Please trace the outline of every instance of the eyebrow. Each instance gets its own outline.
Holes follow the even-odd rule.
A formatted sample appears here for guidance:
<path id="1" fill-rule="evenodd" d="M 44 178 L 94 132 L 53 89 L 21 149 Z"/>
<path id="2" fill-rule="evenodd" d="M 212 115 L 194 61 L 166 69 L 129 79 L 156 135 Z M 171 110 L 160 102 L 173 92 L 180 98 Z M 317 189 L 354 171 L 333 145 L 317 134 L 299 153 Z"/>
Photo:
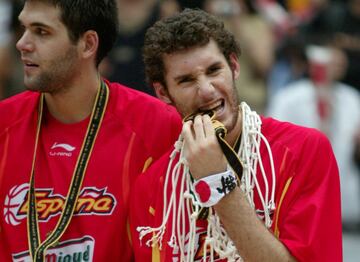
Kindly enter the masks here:
<path id="1" fill-rule="evenodd" d="M 44 28 L 51 29 L 52 27 L 46 24 L 39 22 L 32 22 L 34 23 L 30 23 L 30 27 L 42 27 Z M 23 26 L 24 24 L 20 21 Z"/>
<path id="2" fill-rule="evenodd" d="M 49 28 L 47 29 L 53 28 L 49 25 L 45 24 L 41 22 L 32 22 L 31 24 L 30 22 L 30 27 L 40 27 Z M 19 23 L 23 26 L 25 26 L 25 24 L 23 20 L 22 21 L 21 16 L 22 18 L 21 13 L 18 17 L 18 19 Z"/>

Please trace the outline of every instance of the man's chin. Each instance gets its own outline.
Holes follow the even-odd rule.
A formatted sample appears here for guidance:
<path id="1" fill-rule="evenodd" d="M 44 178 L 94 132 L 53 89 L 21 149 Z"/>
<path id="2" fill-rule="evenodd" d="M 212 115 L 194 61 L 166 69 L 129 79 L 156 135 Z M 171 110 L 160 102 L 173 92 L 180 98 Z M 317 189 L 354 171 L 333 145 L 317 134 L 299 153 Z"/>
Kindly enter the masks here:
<path id="1" fill-rule="evenodd" d="M 39 88 L 36 87 L 32 85 L 30 85 L 26 83 L 25 82 L 25 86 L 26 90 L 34 92 L 39 92 L 40 91 Z"/>
<path id="2" fill-rule="evenodd" d="M 24 82 L 24 83 L 26 90 L 30 91 L 39 92 L 43 92 L 45 91 L 44 88 L 41 88 L 45 85 L 42 83 L 41 82 L 43 81 L 33 81 L 36 79 L 26 79 L 25 77 Z"/>

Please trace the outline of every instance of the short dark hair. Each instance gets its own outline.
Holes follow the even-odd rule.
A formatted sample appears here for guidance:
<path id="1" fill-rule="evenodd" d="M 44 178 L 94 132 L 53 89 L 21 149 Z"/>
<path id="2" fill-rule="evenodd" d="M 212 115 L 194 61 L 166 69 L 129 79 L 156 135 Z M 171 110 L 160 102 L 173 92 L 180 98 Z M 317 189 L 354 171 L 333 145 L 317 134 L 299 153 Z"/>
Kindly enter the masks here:
<path id="1" fill-rule="evenodd" d="M 99 39 L 99 46 L 96 58 L 96 64 L 97 66 L 108 53 L 114 45 L 117 36 L 119 23 L 118 18 L 116 0 L 24 0 L 24 2 L 37 1 L 45 2 L 53 5 L 56 7 L 60 8 L 60 19 L 64 24 L 68 31 L 69 37 L 75 44 L 82 35 L 82 34 L 89 30 L 93 30 L 97 32 Z"/>
<path id="2" fill-rule="evenodd" d="M 174 16 L 158 21 L 151 27 L 146 32 L 143 51 L 143 56 L 147 81 L 151 85 L 155 82 L 159 82 L 165 86 L 163 56 L 165 54 L 170 54 L 181 50 L 185 50 L 194 47 L 206 45 L 211 39 L 215 41 L 228 62 L 230 62 L 230 56 L 233 52 L 239 57 L 241 52 L 240 47 L 233 34 L 226 30 L 222 21 L 202 10 L 196 9 L 187 9 Z"/>

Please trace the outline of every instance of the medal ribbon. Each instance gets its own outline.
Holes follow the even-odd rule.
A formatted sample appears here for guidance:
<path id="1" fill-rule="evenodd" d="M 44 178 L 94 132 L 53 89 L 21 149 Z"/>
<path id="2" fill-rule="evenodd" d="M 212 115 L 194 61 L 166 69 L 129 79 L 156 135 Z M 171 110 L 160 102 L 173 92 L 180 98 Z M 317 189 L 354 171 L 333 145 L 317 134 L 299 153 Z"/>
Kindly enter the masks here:
<path id="1" fill-rule="evenodd" d="M 29 202 L 27 216 L 28 238 L 30 254 L 34 262 L 41 262 L 45 261 L 45 253 L 47 249 L 57 243 L 70 223 L 71 219 L 73 215 L 83 180 L 96 138 L 101 125 L 107 104 L 109 95 L 109 90 L 106 84 L 102 81 L 100 81 L 100 87 L 97 94 L 95 104 L 93 108 L 90 120 L 82 146 L 74 171 L 68 193 L 66 199 L 63 211 L 54 230 L 47 237 L 41 244 L 39 227 L 37 215 L 35 189 L 34 180 L 36 156 L 42 118 L 44 99 L 44 94 L 41 95 L 39 105 L 39 112 L 36 136 L 34 154 L 30 182 L 30 188 L 28 194 Z"/>

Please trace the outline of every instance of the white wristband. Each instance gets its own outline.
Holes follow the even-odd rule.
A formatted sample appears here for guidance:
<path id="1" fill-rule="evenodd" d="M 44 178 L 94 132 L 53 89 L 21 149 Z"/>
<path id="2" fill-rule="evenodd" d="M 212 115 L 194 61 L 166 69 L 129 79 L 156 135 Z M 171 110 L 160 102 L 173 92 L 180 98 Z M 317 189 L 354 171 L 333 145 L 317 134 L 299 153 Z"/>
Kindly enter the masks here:
<path id="1" fill-rule="evenodd" d="M 204 207 L 209 207 L 213 206 L 219 202 L 222 198 L 233 190 L 234 190 L 237 185 L 237 179 L 232 170 L 227 170 L 227 171 L 220 173 L 208 176 L 195 181 L 194 185 L 196 196 L 200 203 Z"/>

